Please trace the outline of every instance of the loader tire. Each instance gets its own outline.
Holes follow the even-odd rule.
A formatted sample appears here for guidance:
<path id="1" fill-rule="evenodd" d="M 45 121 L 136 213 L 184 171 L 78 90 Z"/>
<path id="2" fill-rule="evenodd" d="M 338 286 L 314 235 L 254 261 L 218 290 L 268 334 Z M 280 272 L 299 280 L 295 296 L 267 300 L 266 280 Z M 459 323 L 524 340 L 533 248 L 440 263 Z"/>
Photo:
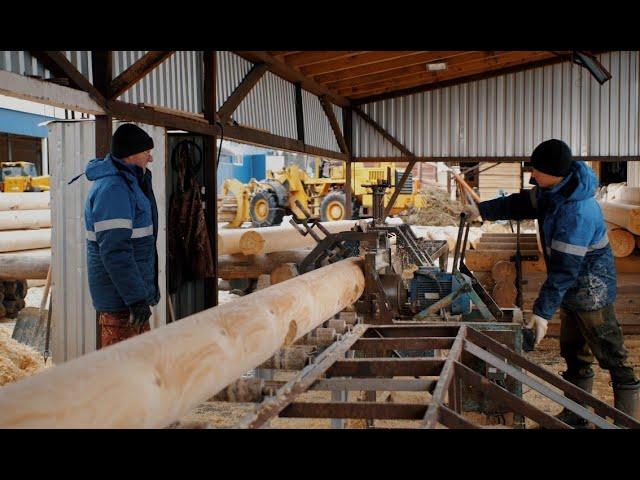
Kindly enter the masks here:
<path id="1" fill-rule="evenodd" d="M 275 192 L 264 190 L 256 193 L 251 199 L 249 211 L 252 221 L 252 227 L 263 227 L 277 225 L 281 224 L 285 212 L 283 208 L 278 207 L 278 201 Z"/>
<path id="2" fill-rule="evenodd" d="M 347 217 L 346 212 L 346 197 L 343 191 L 332 191 L 323 198 L 320 207 L 320 213 L 321 221 L 336 221 L 345 219 Z"/>

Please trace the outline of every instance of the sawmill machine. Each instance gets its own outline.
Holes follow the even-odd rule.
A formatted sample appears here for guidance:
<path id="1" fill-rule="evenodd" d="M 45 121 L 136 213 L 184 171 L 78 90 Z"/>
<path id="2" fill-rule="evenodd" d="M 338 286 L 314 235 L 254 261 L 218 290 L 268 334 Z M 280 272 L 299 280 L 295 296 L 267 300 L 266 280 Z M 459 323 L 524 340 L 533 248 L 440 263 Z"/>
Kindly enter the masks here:
<path id="1" fill-rule="evenodd" d="M 366 167 L 356 164 L 353 168 L 353 179 L 354 183 L 351 215 L 347 215 L 346 209 L 345 182 L 345 166 L 343 162 L 325 162 L 323 167 L 316 161 L 314 177 L 309 175 L 297 165 L 290 165 L 277 172 L 268 171 L 266 179 L 259 181 L 252 179 L 246 185 L 235 179 L 227 179 L 223 184 L 218 206 L 218 221 L 229 222 L 227 228 L 240 228 L 244 222 L 251 222 L 254 227 L 279 225 L 285 215 L 291 215 L 299 219 L 306 218 L 298 203 L 322 221 L 333 221 L 342 220 L 348 217 L 370 216 L 373 206 L 371 199 L 362 183 L 373 182 L 384 179 L 387 169 L 392 169 L 395 180 L 384 195 L 384 205 L 388 204 L 395 186 L 404 172 L 393 163 L 385 163 L 378 167 Z M 410 206 L 421 207 L 423 203 L 418 184 L 410 179 L 405 183 L 390 214 L 396 214 Z"/>
<path id="2" fill-rule="evenodd" d="M 303 235 L 311 235 L 318 244 L 298 266 L 299 273 L 304 273 L 328 264 L 353 256 L 364 257 L 365 291 L 356 304 L 356 309 L 368 324 L 388 324 L 397 321 L 473 321 L 492 322 L 521 321 L 520 309 L 500 309 L 463 262 L 470 226 L 462 213 L 453 262 L 453 269 L 449 272 L 446 268 L 449 253 L 446 241 L 436 241 L 417 238 L 408 224 L 390 225 L 383 223 L 384 195 L 391 184 L 389 174 L 386 179 L 381 179 L 363 186 L 371 191 L 374 217 L 371 221 L 360 221 L 352 230 L 333 234 L 326 231 L 317 218 L 313 218 L 303 205 L 298 205 L 307 215 L 302 219 L 292 218 L 291 223 Z M 391 244 L 395 237 L 395 253 Z M 318 235 L 319 231 L 325 234 L 323 238 Z"/>

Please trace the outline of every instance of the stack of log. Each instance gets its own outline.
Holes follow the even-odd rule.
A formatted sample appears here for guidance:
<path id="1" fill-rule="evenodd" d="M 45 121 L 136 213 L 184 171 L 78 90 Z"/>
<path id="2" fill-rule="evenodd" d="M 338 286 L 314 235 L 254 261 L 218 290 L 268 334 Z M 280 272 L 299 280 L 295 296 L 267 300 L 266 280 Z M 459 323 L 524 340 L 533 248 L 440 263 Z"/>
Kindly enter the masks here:
<path id="1" fill-rule="evenodd" d="M 51 227 L 50 196 L 49 192 L 26 192 L 24 193 L 0 193 L 0 297 L 2 301 L 0 308 L 0 318 L 5 317 L 14 318 L 25 305 L 24 299 L 28 289 L 26 280 L 45 279 L 50 265 Z"/>
<path id="2" fill-rule="evenodd" d="M 612 190 L 607 196 L 599 201 L 607 226 L 610 244 L 615 257 L 618 270 L 631 273 L 640 272 L 640 256 L 636 250 L 640 245 L 640 187 L 630 187 L 622 185 Z"/>

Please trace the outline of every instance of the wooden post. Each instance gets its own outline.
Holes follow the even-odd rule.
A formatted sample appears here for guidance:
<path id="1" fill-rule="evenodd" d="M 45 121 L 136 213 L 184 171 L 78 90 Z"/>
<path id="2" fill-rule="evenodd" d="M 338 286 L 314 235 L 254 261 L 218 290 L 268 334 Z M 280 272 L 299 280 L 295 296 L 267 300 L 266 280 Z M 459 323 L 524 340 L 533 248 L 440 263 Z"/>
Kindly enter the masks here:
<path id="1" fill-rule="evenodd" d="M 92 63 L 93 85 L 103 97 L 107 97 L 111 83 L 113 74 L 112 67 L 112 51 L 92 51 Z M 95 154 L 97 158 L 105 157 L 110 151 L 113 129 L 112 116 L 107 113 L 106 115 L 96 115 L 95 120 Z M 101 328 L 98 319 L 98 313 L 96 310 L 96 350 L 101 349 Z"/>
<path id="2" fill-rule="evenodd" d="M 217 232 L 217 148 L 216 137 L 215 133 L 204 137 L 204 175 L 205 197 L 205 212 L 214 265 L 214 277 L 205 279 L 205 309 L 218 305 L 218 274 L 217 259 L 218 255 Z M 204 60 L 204 117 L 211 125 L 215 124 L 216 108 L 216 51 L 207 51 L 203 52 Z"/>
<path id="3" fill-rule="evenodd" d="M 352 192 L 352 170 L 353 150 L 352 127 L 352 123 L 353 113 L 350 107 L 345 107 L 343 110 L 343 116 L 344 136 L 347 147 L 348 147 L 349 157 L 347 161 L 345 161 L 345 205 L 346 215 L 345 219 L 353 219 Z"/>

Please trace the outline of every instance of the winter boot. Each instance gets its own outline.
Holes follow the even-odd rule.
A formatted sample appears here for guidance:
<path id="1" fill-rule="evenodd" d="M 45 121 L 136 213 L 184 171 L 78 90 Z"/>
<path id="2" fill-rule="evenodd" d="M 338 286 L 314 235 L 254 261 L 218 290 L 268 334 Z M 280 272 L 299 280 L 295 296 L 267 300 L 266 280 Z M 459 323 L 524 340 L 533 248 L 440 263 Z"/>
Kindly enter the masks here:
<path id="1" fill-rule="evenodd" d="M 566 408 L 565 408 L 555 417 L 559 420 L 574 428 L 581 429 L 589 428 L 589 422 Z M 570 372 L 562 372 L 561 374 L 564 379 L 569 382 L 588 393 L 591 394 L 594 380 L 594 374 L 592 370 L 590 376 L 575 376 L 568 373 Z M 574 398 L 567 394 L 567 398 L 568 398 L 584 406 L 581 402 Z"/>
<path id="2" fill-rule="evenodd" d="M 633 384 L 619 384 L 613 386 L 614 398 L 614 404 L 615 408 L 632 417 L 640 421 L 640 380 Z"/>

